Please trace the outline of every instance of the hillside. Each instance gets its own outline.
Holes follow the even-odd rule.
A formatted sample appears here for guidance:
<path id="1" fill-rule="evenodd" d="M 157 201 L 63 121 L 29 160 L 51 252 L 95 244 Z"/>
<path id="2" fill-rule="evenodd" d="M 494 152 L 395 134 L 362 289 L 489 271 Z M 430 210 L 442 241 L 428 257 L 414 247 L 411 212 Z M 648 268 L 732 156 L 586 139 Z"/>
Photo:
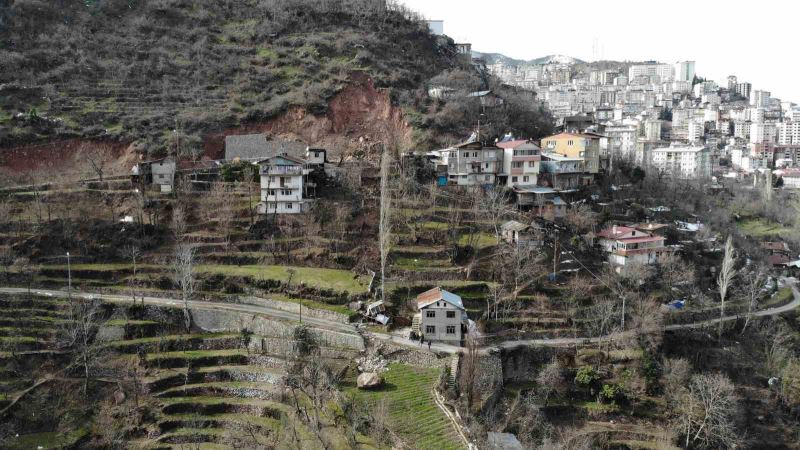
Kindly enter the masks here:
<path id="1" fill-rule="evenodd" d="M 0 71 L 0 149 L 79 138 L 132 144 L 127 148 L 155 156 L 179 151 L 185 156 L 201 154 L 205 137 L 244 125 L 256 128 L 287 113 L 326 116 L 330 101 L 346 88 L 356 73 L 359 85 L 388 89 L 392 95 L 420 87 L 424 81 L 453 64 L 445 41 L 438 44 L 412 12 L 371 0 L 287 0 L 222 2 L 211 0 L 61 0 L 57 1 L 7 0 L 0 21 L 0 66 L 15 69 Z"/>

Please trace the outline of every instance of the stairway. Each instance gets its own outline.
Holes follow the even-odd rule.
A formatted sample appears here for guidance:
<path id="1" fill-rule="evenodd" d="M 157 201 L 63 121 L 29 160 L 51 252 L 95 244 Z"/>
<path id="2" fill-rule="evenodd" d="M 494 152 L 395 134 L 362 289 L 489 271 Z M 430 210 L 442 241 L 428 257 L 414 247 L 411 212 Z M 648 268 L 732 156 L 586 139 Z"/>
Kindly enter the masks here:
<path id="1" fill-rule="evenodd" d="M 450 388 L 455 388 L 457 384 L 457 379 L 459 367 L 460 357 L 460 353 L 456 353 L 452 355 L 450 365 L 450 373 L 448 383 Z"/>
<path id="2" fill-rule="evenodd" d="M 415 314 L 412 319 L 412 331 L 417 334 L 418 337 L 421 333 L 421 314 Z"/>

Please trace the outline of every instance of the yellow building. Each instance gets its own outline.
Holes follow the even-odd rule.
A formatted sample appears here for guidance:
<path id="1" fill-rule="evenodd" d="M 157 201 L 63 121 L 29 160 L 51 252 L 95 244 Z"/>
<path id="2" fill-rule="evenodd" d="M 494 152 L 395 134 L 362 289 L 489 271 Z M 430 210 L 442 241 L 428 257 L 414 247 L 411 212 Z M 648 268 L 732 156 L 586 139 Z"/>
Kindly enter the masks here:
<path id="1" fill-rule="evenodd" d="M 570 158 L 580 158 L 584 160 L 585 164 L 584 170 L 589 173 L 594 174 L 598 174 L 600 167 L 600 136 L 592 134 L 570 133 L 563 133 L 556 135 L 544 138 L 541 141 L 542 152 L 557 153 Z"/>

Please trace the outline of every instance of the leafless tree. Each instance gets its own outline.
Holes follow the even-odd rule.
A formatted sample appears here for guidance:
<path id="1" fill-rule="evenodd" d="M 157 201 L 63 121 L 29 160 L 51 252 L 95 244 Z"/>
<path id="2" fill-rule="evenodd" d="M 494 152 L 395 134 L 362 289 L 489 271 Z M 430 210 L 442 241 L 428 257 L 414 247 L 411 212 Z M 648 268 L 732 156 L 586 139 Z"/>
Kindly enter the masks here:
<path id="1" fill-rule="evenodd" d="M 549 363 L 544 366 L 537 376 L 536 381 L 537 387 L 536 392 L 538 401 L 542 402 L 546 407 L 549 400 L 554 393 L 563 393 L 566 387 L 563 374 L 562 367 L 557 358 L 553 358 Z"/>
<path id="2" fill-rule="evenodd" d="M 746 319 L 742 329 L 742 335 L 749 325 L 753 313 L 756 308 L 761 297 L 768 273 L 765 268 L 760 266 L 755 268 L 745 276 L 740 277 L 741 281 L 741 295 L 747 303 L 748 310 Z"/>
<path id="3" fill-rule="evenodd" d="M 581 204 L 570 208 L 567 212 L 565 219 L 567 223 L 573 227 L 577 232 L 582 233 L 593 231 L 597 223 L 597 218 L 588 205 L 584 204 Z"/>
<path id="4" fill-rule="evenodd" d="M 466 394 L 468 408 L 471 412 L 475 397 L 476 381 L 480 370 L 479 349 L 479 339 L 477 335 L 477 331 L 471 328 L 467 331 L 465 339 L 466 352 L 464 353 L 459 388 L 461 392 Z"/>
<path id="5" fill-rule="evenodd" d="M 136 302 L 136 293 L 134 288 L 137 282 L 136 278 L 137 274 L 137 260 L 141 255 L 141 251 L 139 247 L 134 245 L 131 245 L 124 248 L 124 257 L 130 258 L 132 265 L 132 277 L 130 282 L 131 288 L 131 292 L 134 306 Z"/>
<path id="6" fill-rule="evenodd" d="M 380 206 L 379 229 L 379 245 L 381 272 L 381 300 L 385 301 L 386 266 L 387 266 L 389 251 L 392 240 L 391 207 L 390 174 L 392 159 L 389 149 L 385 148 L 381 159 L 380 172 Z"/>
<path id="7" fill-rule="evenodd" d="M 173 209 L 172 216 L 172 222 L 171 226 L 173 233 L 174 238 L 176 243 L 182 243 L 184 239 L 187 232 L 187 227 L 188 227 L 186 215 L 184 208 L 179 202 Z"/>
<path id="8" fill-rule="evenodd" d="M 737 272 L 735 267 L 736 261 L 736 253 L 733 244 L 732 236 L 729 236 L 726 242 L 723 260 L 717 280 L 717 284 L 720 297 L 720 320 L 718 330 L 718 335 L 721 340 L 723 328 L 723 320 L 725 313 L 725 303 L 728 295 L 728 291 Z"/>
<path id="9" fill-rule="evenodd" d="M 594 304 L 585 311 L 586 319 L 586 324 L 587 330 L 591 336 L 597 337 L 604 336 L 614 333 L 620 325 L 618 320 L 619 314 L 619 308 L 617 304 L 613 299 L 605 298 L 596 299 Z"/>
<path id="10" fill-rule="evenodd" d="M 476 206 L 484 217 L 491 225 L 493 228 L 497 244 L 501 243 L 501 235 L 500 230 L 502 218 L 506 213 L 508 209 L 508 205 L 510 198 L 507 191 L 500 187 L 494 187 L 494 188 L 483 190 L 478 202 L 476 202 Z"/>
<path id="11" fill-rule="evenodd" d="M 100 148 L 94 148 L 84 152 L 87 161 L 92 171 L 94 171 L 101 183 L 104 181 L 104 176 L 109 164 L 111 163 L 112 157 L 111 153 Z"/>
<path id="12" fill-rule="evenodd" d="M 658 263 L 660 268 L 659 274 L 662 283 L 669 298 L 674 298 L 674 293 L 678 286 L 684 285 L 693 286 L 695 277 L 693 264 L 687 261 L 683 261 L 679 256 L 673 253 L 667 253 L 659 259 Z"/>
<path id="13" fill-rule="evenodd" d="M 194 273 L 195 257 L 195 251 L 189 244 L 179 244 L 175 249 L 173 268 L 173 279 L 176 286 L 180 289 L 184 306 L 183 310 L 184 314 L 185 327 L 187 331 L 190 331 L 192 322 L 189 303 L 194 293 L 195 285 Z"/>
<path id="14" fill-rule="evenodd" d="M 97 364 L 101 350 L 101 346 L 95 344 L 95 336 L 101 324 L 101 301 L 94 299 L 75 299 L 70 303 L 69 320 L 65 321 L 59 331 L 59 346 L 70 351 L 72 358 L 71 366 L 76 366 L 82 369 L 84 377 L 83 391 L 86 396 L 92 368 Z"/>
<path id="15" fill-rule="evenodd" d="M 735 418 L 738 413 L 734 385 L 725 375 L 719 374 L 708 375 L 703 374 L 693 376 L 680 398 L 678 406 L 678 422 L 681 432 L 685 438 L 685 447 L 708 448 L 736 448 L 740 441 L 739 435 L 735 427 Z"/>
<path id="16" fill-rule="evenodd" d="M 666 399 L 669 403 L 675 406 L 679 400 L 689 380 L 692 371 L 690 363 L 686 359 L 680 358 L 666 358 L 663 365 L 662 382 Z"/>

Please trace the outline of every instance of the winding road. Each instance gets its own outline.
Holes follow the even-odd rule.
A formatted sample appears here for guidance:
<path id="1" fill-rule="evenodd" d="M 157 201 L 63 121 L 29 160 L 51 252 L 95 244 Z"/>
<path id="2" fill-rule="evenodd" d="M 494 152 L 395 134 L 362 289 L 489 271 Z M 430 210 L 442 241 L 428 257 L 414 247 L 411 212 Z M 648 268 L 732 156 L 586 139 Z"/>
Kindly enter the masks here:
<path id="1" fill-rule="evenodd" d="M 293 322 L 300 322 L 300 315 L 294 312 L 267 306 L 237 303 L 229 303 L 198 301 L 189 301 L 189 308 L 194 309 L 241 312 L 262 315 L 268 318 Z M 621 338 L 630 332 L 591 338 L 582 337 L 574 338 L 511 340 L 489 346 L 482 347 L 480 351 L 486 353 L 502 349 L 511 349 L 529 346 L 547 346 L 554 347 L 590 343 L 598 343 Z M 342 333 L 357 334 L 358 331 L 354 325 L 303 315 L 303 322 L 311 326 Z M 792 286 L 793 298 L 791 302 L 781 306 L 762 310 L 753 313 L 753 317 L 765 317 L 779 315 L 800 308 L 800 293 L 796 286 Z M 739 314 L 699 322 L 665 326 L 664 330 L 669 331 L 704 328 L 723 322 L 739 320 L 746 316 Z M 107 302 L 119 304 L 132 304 L 132 298 L 126 295 L 106 294 L 73 291 L 73 296 L 85 299 L 97 299 Z M 365 333 L 373 338 L 415 348 L 426 349 L 427 345 L 422 346 L 416 341 L 412 341 L 399 335 L 379 333 Z M 184 303 L 179 299 L 152 297 L 143 297 L 144 304 L 182 309 Z M 453 354 L 465 351 L 462 347 L 436 343 L 431 345 L 431 351 Z M 31 289 L 32 293 L 41 296 L 64 298 L 68 296 L 67 291 L 59 290 Z M 0 294 L 24 294 L 29 291 L 24 288 L 0 287 Z M 141 297 L 136 301 L 142 301 Z"/>

